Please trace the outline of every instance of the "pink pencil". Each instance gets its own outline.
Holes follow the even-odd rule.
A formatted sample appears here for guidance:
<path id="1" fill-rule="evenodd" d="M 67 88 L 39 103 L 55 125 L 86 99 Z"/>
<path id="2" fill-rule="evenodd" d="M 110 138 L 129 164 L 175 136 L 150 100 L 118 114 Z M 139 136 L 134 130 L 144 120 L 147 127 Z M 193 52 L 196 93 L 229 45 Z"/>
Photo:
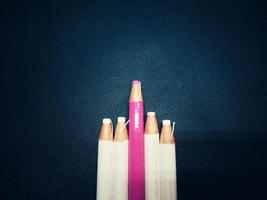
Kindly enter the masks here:
<path id="1" fill-rule="evenodd" d="M 141 89 L 141 85 L 140 81 L 134 80 L 132 84 L 129 101 L 129 121 L 130 119 L 129 126 L 129 166 L 128 189 L 128 196 L 129 200 L 145 200 L 145 188 L 144 165 L 144 106 L 142 94 Z"/>

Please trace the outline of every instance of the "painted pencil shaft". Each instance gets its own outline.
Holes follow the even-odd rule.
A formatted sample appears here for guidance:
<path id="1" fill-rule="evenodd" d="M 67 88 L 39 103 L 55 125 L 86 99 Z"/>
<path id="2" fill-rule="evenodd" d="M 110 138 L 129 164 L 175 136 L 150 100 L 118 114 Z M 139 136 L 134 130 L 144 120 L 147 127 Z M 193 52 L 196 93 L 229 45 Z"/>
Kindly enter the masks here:
<path id="1" fill-rule="evenodd" d="M 170 125 L 170 120 L 163 120 L 163 125 L 161 133 L 160 144 L 159 143 L 160 159 L 160 199 L 169 200 L 176 200 L 177 198 L 177 191 L 176 172 L 176 159 L 175 146 L 175 142 L 174 138 L 172 134 L 172 129 Z"/>
<path id="2" fill-rule="evenodd" d="M 96 199 L 99 200 L 110 200 L 112 197 L 112 142 L 112 135 L 111 120 L 106 118 L 105 118 L 102 125 L 98 142 L 98 156 L 97 177 L 97 190 Z"/>
<path id="3" fill-rule="evenodd" d="M 115 135 L 113 144 L 114 170 L 114 174 L 113 178 L 114 182 L 113 193 L 113 200 L 128 200 L 128 135 L 124 117 L 119 117 L 115 132 Z"/>
<path id="4" fill-rule="evenodd" d="M 114 182 L 113 196 L 113 200 L 128 200 L 128 139 L 124 141 L 118 142 L 114 142 L 114 164 L 115 162 L 114 169 L 114 174 L 113 178 Z"/>
<path id="5" fill-rule="evenodd" d="M 147 117 L 145 129 L 144 139 L 145 153 L 145 192 L 146 200 L 159 200 L 160 198 L 160 178 L 159 157 L 159 132 L 156 117 L 154 112 L 148 112 Z"/>
<path id="6" fill-rule="evenodd" d="M 176 178 L 176 168 L 175 149 L 175 144 L 160 144 L 160 194 L 160 199 L 169 200 L 176 200 L 177 198 Z"/>
<path id="7" fill-rule="evenodd" d="M 129 106 L 129 121 L 130 119 L 129 126 L 129 165 L 128 190 L 129 188 L 128 194 L 129 200 L 145 200 L 145 188 L 144 165 L 144 107 L 143 100 L 141 90 L 141 85 L 139 81 L 133 81 L 130 95 Z"/>

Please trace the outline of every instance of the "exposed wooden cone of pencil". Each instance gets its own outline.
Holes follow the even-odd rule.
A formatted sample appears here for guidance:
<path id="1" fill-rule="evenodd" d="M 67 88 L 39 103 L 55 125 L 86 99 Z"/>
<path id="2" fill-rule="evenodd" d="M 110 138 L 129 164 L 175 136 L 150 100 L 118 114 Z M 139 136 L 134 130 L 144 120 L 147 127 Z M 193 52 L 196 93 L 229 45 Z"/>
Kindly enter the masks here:
<path id="1" fill-rule="evenodd" d="M 167 144 L 173 144 L 175 143 L 174 136 L 172 134 L 171 121 L 169 120 L 163 120 L 162 122 L 162 126 L 160 139 L 160 143 Z"/>
<path id="2" fill-rule="evenodd" d="M 132 80 L 132 85 L 130 95 L 129 101 L 143 101 L 143 98 L 141 90 L 141 82 L 136 80 L 134 80 L 133 82 Z"/>
<path id="3" fill-rule="evenodd" d="M 115 131 L 114 141 L 124 141 L 128 139 L 128 133 L 127 128 L 125 124 L 125 117 L 118 117 L 118 119 Z"/>
<path id="4" fill-rule="evenodd" d="M 107 118 L 104 118 L 102 122 L 102 127 L 101 125 L 100 131 L 99 140 L 112 140 L 113 138 L 112 127 L 111 123 L 111 119 Z"/>
<path id="5" fill-rule="evenodd" d="M 145 128 L 145 134 L 159 134 L 159 131 L 157 122 L 155 112 L 148 112 L 147 115 L 146 123 Z"/>

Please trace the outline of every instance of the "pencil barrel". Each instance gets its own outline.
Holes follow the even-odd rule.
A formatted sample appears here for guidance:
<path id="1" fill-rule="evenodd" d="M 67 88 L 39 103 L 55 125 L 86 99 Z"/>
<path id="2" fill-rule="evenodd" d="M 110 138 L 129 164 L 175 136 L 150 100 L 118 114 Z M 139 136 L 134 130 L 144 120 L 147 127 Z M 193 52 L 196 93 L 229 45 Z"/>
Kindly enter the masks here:
<path id="1" fill-rule="evenodd" d="M 128 183 L 129 193 L 129 200 L 145 200 L 145 188 L 144 165 L 144 120 L 143 101 L 138 102 L 129 102 L 129 121 L 130 119 L 129 126 L 129 179 Z"/>
<path id="2" fill-rule="evenodd" d="M 114 182 L 113 193 L 113 200 L 128 200 L 128 140 L 124 140 L 126 141 L 114 142 L 113 143 L 113 150 L 114 156 L 113 154 L 114 167 L 114 171 L 113 178 Z"/>
<path id="3" fill-rule="evenodd" d="M 169 200 L 175 200 L 177 199 L 177 195 L 176 168 L 176 163 L 175 148 L 175 144 L 160 144 L 160 149 L 159 147 L 160 153 L 160 199 Z"/>
<path id="4" fill-rule="evenodd" d="M 145 194 L 146 200 L 159 200 L 160 198 L 160 180 L 159 151 L 159 134 L 146 134 L 144 135 L 145 153 Z"/>
<path id="5" fill-rule="evenodd" d="M 98 153 L 97 182 L 97 200 L 111 200 L 112 198 L 112 141 L 110 140 L 99 140 L 98 143 Z"/>

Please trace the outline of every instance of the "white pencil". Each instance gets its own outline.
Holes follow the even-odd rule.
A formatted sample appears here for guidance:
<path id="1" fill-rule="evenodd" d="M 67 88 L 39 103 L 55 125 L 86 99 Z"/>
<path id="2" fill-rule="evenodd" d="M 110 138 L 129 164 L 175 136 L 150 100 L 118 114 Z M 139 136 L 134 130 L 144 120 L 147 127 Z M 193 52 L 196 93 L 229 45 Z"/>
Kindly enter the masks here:
<path id="1" fill-rule="evenodd" d="M 177 199 L 176 176 L 176 160 L 175 145 L 175 141 L 174 139 L 170 120 L 163 120 L 163 124 L 161 132 L 160 143 L 160 195 L 161 199 L 168 200 L 175 200 Z"/>
<path id="2" fill-rule="evenodd" d="M 116 127 L 114 140 L 113 145 L 113 167 L 114 171 L 113 176 L 114 183 L 113 192 L 113 200 L 128 200 L 128 133 L 124 117 L 118 117 L 118 122 Z"/>
<path id="3" fill-rule="evenodd" d="M 113 137 L 111 120 L 108 118 L 104 118 L 102 124 L 100 132 L 100 134 L 98 142 L 98 157 L 97 178 L 97 192 L 96 199 L 99 200 L 111 200 L 112 196 L 112 148 L 113 140 L 112 142 Z"/>
<path id="4" fill-rule="evenodd" d="M 157 122 L 155 112 L 148 112 L 147 114 L 147 118 L 145 128 L 144 140 L 145 150 L 145 194 L 146 200 L 159 200 L 160 198 L 160 179 L 159 175 L 160 171 L 159 166 L 159 131 Z"/>

